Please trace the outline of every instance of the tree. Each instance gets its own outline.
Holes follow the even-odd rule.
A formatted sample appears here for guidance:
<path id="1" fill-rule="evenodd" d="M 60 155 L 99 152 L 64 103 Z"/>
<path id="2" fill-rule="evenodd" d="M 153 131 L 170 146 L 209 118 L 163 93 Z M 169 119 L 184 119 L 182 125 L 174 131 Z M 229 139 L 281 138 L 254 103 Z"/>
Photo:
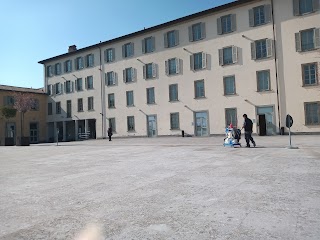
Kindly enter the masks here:
<path id="1" fill-rule="evenodd" d="M 30 110 L 34 107 L 35 107 L 36 101 L 34 98 L 34 94 L 30 93 L 20 92 L 16 92 L 13 94 L 14 98 L 14 106 L 13 106 L 19 113 L 20 111 L 21 127 L 21 143 L 23 142 L 22 138 L 24 138 L 23 128 L 24 122 L 24 114 Z"/>
<path id="2" fill-rule="evenodd" d="M 2 107 L 1 110 L 2 116 L 7 119 L 9 119 L 15 117 L 16 115 L 17 110 L 13 108 L 9 107 Z"/>

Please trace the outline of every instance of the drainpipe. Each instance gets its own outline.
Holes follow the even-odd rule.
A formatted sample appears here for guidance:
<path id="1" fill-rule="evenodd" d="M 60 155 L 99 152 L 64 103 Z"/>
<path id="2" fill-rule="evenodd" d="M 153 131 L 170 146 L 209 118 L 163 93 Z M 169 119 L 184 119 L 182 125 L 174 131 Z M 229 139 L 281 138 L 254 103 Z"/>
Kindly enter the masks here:
<path id="1" fill-rule="evenodd" d="M 280 111 L 280 104 L 279 87 L 278 70 L 277 58 L 276 35 L 275 31 L 274 10 L 274 2 L 275 1 L 271 0 L 272 19 L 273 30 L 274 46 L 274 57 L 276 76 L 276 86 L 277 100 L 278 118 L 278 122 L 279 134 L 281 134 L 281 128 Z"/>
<path id="2" fill-rule="evenodd" d="M 102 138 L 105 139 L 106 137 L 105 131 L 106 127 L 105 120 L 106 118 L 105 113 L 106 115 L 105 108 L 105 88 L 103 78 L 103 72 L 104 74 L 103 67 L 102 58 L 102 54 L 100 46 L 98 46 L 100 55 L 99 53 L 100 66 L 99 71 L 100 71 L 101 89 L 101 107 L 102 123 Z"/>

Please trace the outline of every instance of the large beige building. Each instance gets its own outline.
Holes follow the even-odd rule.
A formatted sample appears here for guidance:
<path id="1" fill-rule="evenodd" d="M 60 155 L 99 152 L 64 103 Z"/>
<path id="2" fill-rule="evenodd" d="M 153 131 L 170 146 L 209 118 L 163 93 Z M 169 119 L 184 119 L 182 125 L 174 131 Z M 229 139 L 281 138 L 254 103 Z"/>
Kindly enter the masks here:
<path id="1" fill-rule="evenodd" d="M 254 121 L 254 132 L 263 135 L 278 134 L 285 125 L 285 116 L 290 113 L 294 120 L 292 131 L 298 133 L 320 132 L 320 98 L 318 72 L 319 64 L 320 32 L 319 0 L 240 0 L 234 2 L 91 46 L 79 49 L 74 46 L 69 47 L 68 53 L 40 61 L 44 66 L 46 88 L 50 95 L 48 102 L 48 134 L 52 139 L 57 128 L 62 140 L 76 140 L 80 133 L 90 132 L 90 137 L 104 138 L 108 127 L 112 125 L 115 136 L 140 136 L 179 135 L 183 129 L 188 135 L 205 136 L 224 133 L 224 128 L 231 123 L 235 126 L 242 127 L 242 116 L 245 112 Z"/>
<path id="2" fill-rule="evenodd" d="M 29 137 L 29 143 L 39 143 L 47 141 L 47 127 L 46 123 L 47 105 L 47 94 L 41 89 L 36 89 L 17 87 L 12 86 L 0 85 L 0 145 L 21 145 L 20 140 L 22 135 L 21 130 L 23 131 L 23 137 Z M 24 114 L 24 119 L 22 129 L 21 127 L 21 113 L 17 112 L 15 117 L 11 118 L 5 118 L 2 113 L 2 108 L 13 108 L 14 102 L 15 101 L 14 94 L 20 92 L 33 95 L 32 96 L 35 100 L 35 104 L 33 108 Z"/>

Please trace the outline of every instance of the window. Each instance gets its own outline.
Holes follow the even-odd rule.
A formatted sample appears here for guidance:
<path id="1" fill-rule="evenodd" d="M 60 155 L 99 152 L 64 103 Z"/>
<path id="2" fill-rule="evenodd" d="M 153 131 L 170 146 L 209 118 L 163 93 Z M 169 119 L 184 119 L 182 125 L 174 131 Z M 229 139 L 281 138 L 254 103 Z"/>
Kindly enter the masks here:
<path id="1" fill-rule="evenodd" d="M 145 53 L 150 53 L 154 51 L 155 49 L 155 38 L 153 37 L 149 37 L 142 40 L 142 52 Z"/>
<path id="2" fill-rule="evenodd" d="M 76 90 L 79 91 L 83 91 L 82 78 L 78 78 L 77 80 L 76 78 Z"/>
<path id="3" fill-rule="evenodd" d="M 88 97 L 88 111 L 90 111 L 94 110 L 94 98 L 92 97 Z"/>
<path id="4" fill-rule="evenodd" d="M 125 68 L 127 69 L 123 70 L 123 79 L 125 83 L 134 82 L 136 78 L 135 69 L 133 68 Z"/>
<path id="5" fill-rule="evenodd" d="M 177 30 L 172 30 L 174 31 L 170 31 L 164 34 L 164 44 L 166 48 L 170 48 L 178 45 L 179 43 L 179 31 Z"/>
<path id="6" fill-rule="evenodd" d="M 56 83 L 55 86 L 55 94 L 62 94 L 62 84 L 60 83 Z"/>
<path id="7" fill-rule="evenodd" d="M 205 23 L 201 22 L 202 23 L 196 23 L 189 27 L 189 40 L 190 42 L 195 41 L 197 41 L 205 38 Z"/>
<path id="8" fill-rule="evenodd" d="M 56 102 L 56 114 L 61 114 L 61 102 Z"/>
<path id="9" fill-rule="evenodd" d="M 86 67 L 93 67 L 94 65 L 94 55 L 92 54 L 90 54 L 86 56 Z"/>
<path id="10" fill-rule="evenodd" d="M 155 100 L 154 87 L 150 88 L 148 88 L 146 89 L 147 95 L 147 104 L 154 104 L 155 102 Z"/>
<path id="11" fill-rule="evenodd" d="M 74 86 L 73 82 L 72 82 L 68 80 L 69 81 L 67 81 L 63 84 L 65 84 L 64 88 L 65 86 L 65 91 L 66 93 L 70 93 L 73 92 L 73 87 L 74 89 L 73 85 Z"/>
<path id="12" fill-rule="evenodd" d="M 105 76 L 105 81 L 107 86 L 117 85 L 116 84 L 116 73 L 112 71 L 111 72 L 107 72 Z"/>
<path id="13" fill-rule="evenodd" d="M 36 111 L 40 110 L 39 109 L 39 100 L 37 99 L 33 99 L 33 104 L 32 102 L 31 110 Z"/>
<path id="14" fill-rule="evenodd" d="M 112 94 L 108 94 L 108 108 L 115 108 L 115 97 L 113 92 Z"/>
<path id="15" fill-rule="evenodd" d="M 293 0 L 293 4 L 294 14 L 296 16 L 303 15 L 305 14 L 314 12 L 319 10 L 319 0 Z"/>
<path id="16" fill-rule="evenodd" d="M 130 131 L 135 131 L 135 125 L 134 116 L 128 116 L 127 119 L 127 130 Z"/>
<path id="17" fill-rule="evenodd" d="M 53 76 L 52 67 L 50 64 L 48 67 L 47 65 L 47 69 L 46 67 L 47 72 L 46 76 L 48 77 L 52 77 Z"/>
<path id="18" fill-rule="evenodd" d="M 67 100 L 66 105 L 67 103 L 67 118 L 71 118 L 72 114 L 72 109 L 71 100 Z"/>
<path id="19" fill-rule="evenodd" d="M 223 16 L 217 19 L 217 23 L 218 33 L 219 35 L 228 33 L 232 32 L 236 30 L 236 15 L 234 14 L 228 14 L 230 15 Z"/>
<path id="20" fill-rule="evenodd" d="M 232 95 L 236 94 L 235 85 L 235 76 L 228 76 L 223 78 L 224 84 L 224 95 Z"/>
<path id="21" fill-rule="evenodd" d="M 115 59 L 115 49 L 113 48 L 108 48 L 110 49 L 106 49 L 104 53 L 105 55 L 105 62 L 109 63 L 114 61 Z"/>
<path id="22" fill-rule="evenodd" d="M 114 132 L 116 132 L 116 125 L 115 118 L 109 118 L 109 127 L 113 129 L 111 130 Z"/>
<path id="23" fill-rule="evenodd" d="M 251 43 L 251 52 L 252 58 L 253 60 L 267 58 L 273 56 L 273 40 L 269 39 L 261 39 L 263 40 L 258 40 L 254 42 Z"/>
<path id="24" fill-rule="evenodd" d="M 318 84 L 317 73 L 317 63 L 311 63 L 309 64 L 303 64 L 302 66 L 302 70 L 303 86 L 316 85 Z"/>
<path id="25" fill-rule="evenodd" d="M 87 84 L 86 82 L 87 88 L 88 90 L 93 89 L 93 76 L 89 76 L 86 78 Z"/>
<path id="26" fill-rule="evenodd" d="M 238 48 L 235 46 L 229 46 L 231 47 L 226 47 L 222 49 L 219 49 L 219 65 L 221 66 L 228 65 L 232 64 L 237 63 L 238 59 Z"/>
<path id="27" fill-rule="evenodd" d="M 265 24 L 271 22 L 271 5 L 262 5 L 260 6 L 259 6 L 249 10 L 249 23 L 250 27 L 253 27 Z"/>
<path id="28" fill-rule="evenodd" d="M 56 63 L 55 66 L 55 75 L 60 75 L 61 73 L 61 64 L 60 63 Z"/>
<path id="29" fill-rule="evenodd" d="M 257 74 L 257 91 L 260 92 L 266 91 L 270 91 L 270 72 L 269 70 L 265 70 L 263 71 L 258 71 Z"/>
<path id="30" fill-rule="evenodd" d="M 65 69 L 66 74 L 67 73 L 72 71 L 72 64 L 71 60 L 67 60 L 67 62 L 66 60 L 64 65 Z"/>
<path id="31" fill-rule="evenodd" d="M 80 98 L 78 100 L 78 112 L 83 112 L 83 100 L 84 99 Z"/>
<path id="32" fill-rule="evenodd" d="M 48 115 L 52 115 L 52 103 L 48 103 Z"/>
<path id="33" fill-rule="evenodd" d="M 170 85 L 169 86 L 169 99 L 170 103 L 172 101 L 178 101 L 178 84 L 172 84 Z"/>
<path id="34" fill-rule="evenodd" d="M 231 123 L 234 127 L 237 127 L 237 109 L 235 108 L 228 108 L 226 109 L 225 110 L 225 115 L 226 127 L 230 126 Z"/>
<path id="35" fill-rule="evenodd" d="M 308 125 L 319 125 L 320 123 L 320 102 L 311 102 L 309 103 L 305 103 L 305 124 Z"/>
<path id="36" fill-rule="evenodd" d="M 198 80 L 194 82 L 195 92 L 195 98 L 204 98 L 205 96 L 204 81 L 205 80 Z"/>
<path id="37" fill-rule="evenodd" d="M 197 71 L 198 70 L 207 68 L 206 67 L 206 53 L 202 52 L 198 52 L 200 53 L 196 53 L 190 56 L 190 64 L 191 70 Z"/>
<path id="38" fill-rule="evenodd" d="M 171 113 L 170 116 L 170 126 L 171 130 L 178 130 L 180 128 L 179 123 L 179 113 Z"/>
<path id="39" fill-rule="evenodd" d="M 151 79 L 156 77 L 156 64 L 152 63 L 148 63 L 150 64 L 145 64 L 143 68 L 144 79 Z"/>
<path id="40" fill-rule="evenodd" d="M 168 75 L 172 75 L 180 73 L 180 60 L 177 58 L 173 58 L 171 59 L 170 59 L 165 62 L 166 74 Z"/>
<path id="41" fill-rule="evenodd" d="M 6 96 L 5 99 L 5 105 L 9 106 L 13 106 L 15 102 L 15 100 L 13 96 Z"/>
<path id="42" fill-rule="evenodd" d="M 132 43 L 126 43 L 128 44 L 124 44 L 122 47 L 122 50 L 123 58 L 127 58 L 133 56 L 134 54 L 134 44 Z"/>
<path id="43" fill-rule="evenodd" d="M 134 106 L 134 98 L 133 91 L 127 91 L 126 94 L 126 98 L 127 106 Z"/>
<path id="44" fill-rule="evenodd" d="M 75 63 L 76 67 L 76 70 L 79 70 L 84 68 L 83 59 L 82 57 L 78 57 L 77 59 L 76 57 L 76 65 Z"/>
<path id="45" fill-rule="evenodd" d="M 300 32 L 295 34 L 296 47 L 296 51 L 299 52 L 304 51 L 308 51 L 320 48 L 320 29 L 318 28 L 316 29 L 311 29 L 300 31 Z"/>

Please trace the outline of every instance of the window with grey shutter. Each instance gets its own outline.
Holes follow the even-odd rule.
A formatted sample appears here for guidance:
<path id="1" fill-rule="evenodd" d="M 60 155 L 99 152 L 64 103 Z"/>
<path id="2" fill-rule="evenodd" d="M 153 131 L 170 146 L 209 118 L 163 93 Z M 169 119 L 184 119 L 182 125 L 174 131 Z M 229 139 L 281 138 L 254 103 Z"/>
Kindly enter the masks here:
<path id="1" fill-rule="evenodd" d="M 190 56 L 190 69 L 194 71 L 195 70 L 194 65 L 194 54 Z"/>
<path id="2" fill-rule="evenodd" d="M 175 59 L 176 63 L 176 73 L 179 74 L 181 70 L 180 65 L 180 59 L 178 58 Z"/>
<path id="3" fill-rule="evenodd" d="M 237 63 L 238 61 L 238 47 L 234 46 L 232 46 L 232 57 L 233 63 Z"/>
<path id="4" fill-rule="evenodd" d="M 256 58 L 256 46 L 255 42 L 251 42 L 251 56 L 252 60 L 255 60 Z"/>
<path id="5" fill-rule="evenodd" d="M 189 41 L 192 42 L 194 41 L 193 36 L 193 31 L 192 26 L 189 26 L 188 29 Z"/>
<path id="6" fill-rule="evenodd" d="M 271 5 L 269 4 L 265 5 L 264 6 L 265 18 L 265 22 L 263 23 L 267 23 L 271 22 L 272 16 Z"/>
<path id="7" fill-rule="evenodd" d="M 131 68 L 131 71 L 132 81 L 136 81 L 137 80 L 136 77 L 137 77 L 136 70 L 135 68 Z"/>
<path id="8" fill-rule="evenodd" d="M 142 53 L 146 53 L 146 39 L 142 39 Z"/>
<path id="9" fill-rule="evenodd" d="M 219 49 L 218 52 L 219 50 L 219 65 L 222 66 L 223 64 L 223 49 Z"/>
<path id="10" fill-rule="evenodd" d="M 203 21 L 201 24 L 201 39 L 205 39 L 206 37 L 206 29 L 205 24 Z"/>
<path id="11" fill-rule="evenodd" d="M 167 32 L 165 33 L 164 34 L 164 47 L 166 48 L 170 47 L 168 45 L 168 32 Z"/>
<path id="12" fill-rule="evenodd" d="M 293 12 L 294 16 L 299 16 L 300 15 L 299 6 L 299 0 L 293 0 Z"/>
<path id="13" fill-rule="evenodd" d="M 237 27 L 236 18 L 236 14 L 231 14 L 231 30 L 232 32 L 236 31 Z"/>
<path id="14" fill-rule="evenodd" d="M 312 5 L 313 9 L 314 12 L 319 11 L 320 7 L 320 1 L 318 0 L 313 0 L 313 7 Z"/>
<path id="15" fill-rule="evenodd" d="M 221 35 L 223 33 L 222 30 L 222 21 L 221 17 L 217 19 L 217 30 L 219 35 Z"/>
<path id="16" fill-rule="evenodd" d="M 157 74 L 157 67 L 155 63 L 152 63 L 152 77 L 155 78 L 156 78 Z"/>
<path id="17" fill-rule="evenodd" d="M 254 27 L 255 26 L 254 21 L 254 10 L 253 9 L 249 9 L 249 25 L 250 27 Z"/>
<path id="18" fill-rule="evenodd" d="M 169 75 L 169 61 L 167 61 L 169 60 L 165 61 L 165 74 L 168 75 Z"/>
<path id="19" fill-rule="evenodd" d="M 202 69 L 208 68 L 207 67 L 207 54 L 203 52 L 202 53 Z"/>
<path id="20" fill-rule="evenodd" d="M 175 46 L 179 45 L 179 32 L 180 31 L 176 30 L 174 31 L 175 45 Z"/>
<path id="21" fill-rule="evenodd" d="M 266 39 L 267 51 L 267 57 L 272 57 L 273 55 L 273 40 L 271 39 Z"/>

